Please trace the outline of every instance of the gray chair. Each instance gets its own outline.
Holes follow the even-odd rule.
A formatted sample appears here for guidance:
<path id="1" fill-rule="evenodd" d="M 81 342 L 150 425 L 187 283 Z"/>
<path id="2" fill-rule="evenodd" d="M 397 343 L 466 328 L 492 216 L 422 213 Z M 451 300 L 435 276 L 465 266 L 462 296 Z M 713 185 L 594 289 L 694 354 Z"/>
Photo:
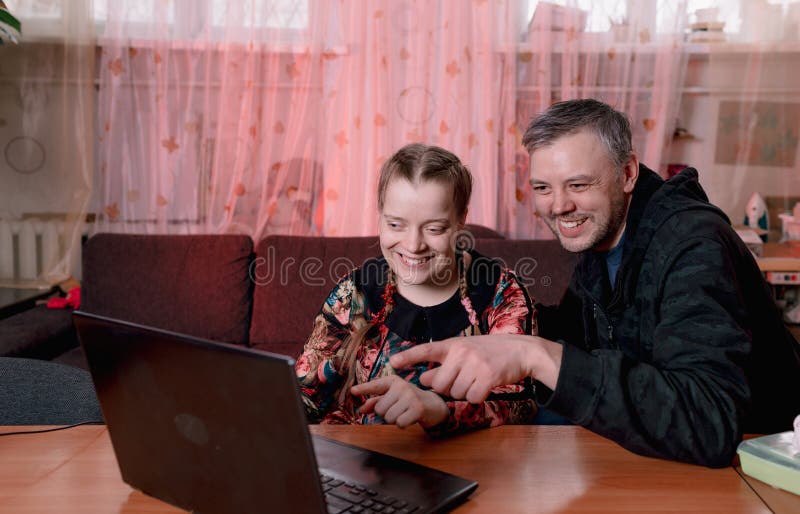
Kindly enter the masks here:
<path id="1" fill-rule="evenodd" d="M 103 419 L 90 374 L 84 370 L 69 366 L 48 361 L 20 358 L 0 357 L 0 425 L 68 425 L 86 422 L 102 422 Z"/>

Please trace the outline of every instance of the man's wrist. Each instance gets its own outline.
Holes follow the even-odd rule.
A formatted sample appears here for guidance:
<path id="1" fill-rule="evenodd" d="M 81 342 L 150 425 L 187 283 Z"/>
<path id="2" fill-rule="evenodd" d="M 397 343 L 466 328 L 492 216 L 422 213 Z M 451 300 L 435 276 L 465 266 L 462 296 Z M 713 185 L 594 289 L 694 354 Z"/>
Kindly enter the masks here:
<path id="1" fill-rule="evenodd" d="M 529 349 L 528 368 L 529 376 L 537 380 L 552 390 L 554 390 L 557 383 L 560 371 L 563 352 L 563 347 L 561 343 L 554 342 L 534 335 L 534 342 Z"/>

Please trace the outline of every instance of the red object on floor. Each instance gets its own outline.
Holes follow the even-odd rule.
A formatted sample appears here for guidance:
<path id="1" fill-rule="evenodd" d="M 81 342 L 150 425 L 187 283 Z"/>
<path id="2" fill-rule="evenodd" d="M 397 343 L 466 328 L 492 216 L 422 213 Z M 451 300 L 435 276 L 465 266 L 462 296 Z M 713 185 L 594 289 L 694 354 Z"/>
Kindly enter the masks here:
<path id="1" fill-rule="evenodd" d="M 74 287 L 68 291 L 66 297 L 58 297 L 50 298 L 47 303 L 47 307 L 55 309 L 58 308 L 70 308 L 77 309 L 80 305 L 80 287 Z"/>

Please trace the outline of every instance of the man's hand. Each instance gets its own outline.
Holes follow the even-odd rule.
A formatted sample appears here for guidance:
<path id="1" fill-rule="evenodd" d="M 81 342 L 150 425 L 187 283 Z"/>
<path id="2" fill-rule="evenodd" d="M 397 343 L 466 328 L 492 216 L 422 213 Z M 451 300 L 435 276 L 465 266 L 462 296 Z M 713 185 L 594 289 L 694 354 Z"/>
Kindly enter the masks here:
<path id="1" fill-rule="evenodd" d="M 465 399 L 471 403 L 480 403 L 486 399 L 491 389 L 503 385 L 514 384 L 527 377 L 535 377 L 553 389 L 557 381 L 561 361 L 562 345 L 534 336 L 508 335 L 487 335 L 485 336 L 460 337 L 419 345 L 390 357 L 390 365 L 396 369 L 404 369 L 421 362 L 439 362 L 441 366 L 424 372 L 420 377 L 420 382 L 443 395 L 458 399 Z"/>
<path id="2" fill-rule="evenodd" d="M 362 413 L 374 412 L 379 415 L 389 424 L 395 424 L 401 428 L 407 427 L 417 422 L 424 427 L 434 426 L 444 421 L 449 414 L 449 409 L 443 399 L 432 391 L 423 390 L 395 375 L 391 375 L 351 387 L 351 393 L 358 396 L 375 395 L 366 400 L 359 410 Z"/>

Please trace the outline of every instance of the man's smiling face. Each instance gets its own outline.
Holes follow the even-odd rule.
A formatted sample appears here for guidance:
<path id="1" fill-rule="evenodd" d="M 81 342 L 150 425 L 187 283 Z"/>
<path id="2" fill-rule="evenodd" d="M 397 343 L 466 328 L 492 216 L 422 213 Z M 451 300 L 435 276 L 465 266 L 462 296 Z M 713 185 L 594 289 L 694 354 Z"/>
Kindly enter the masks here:
<path id="1" fill-rule="evenodd" d="M 576 252 L 588 250 L 607 251 L 616 245 L 624 231 L 628 205 L 638 174 L 638 163 L 633 156 L 620 170 L 615 167 L 607 152 L 606 148 L 595 134 L 587 129 L 558 137 L 551 144 L 535 149 L 531 155 L 531 182 L 535 209 L 540 214 L 566 250 Z"/>

